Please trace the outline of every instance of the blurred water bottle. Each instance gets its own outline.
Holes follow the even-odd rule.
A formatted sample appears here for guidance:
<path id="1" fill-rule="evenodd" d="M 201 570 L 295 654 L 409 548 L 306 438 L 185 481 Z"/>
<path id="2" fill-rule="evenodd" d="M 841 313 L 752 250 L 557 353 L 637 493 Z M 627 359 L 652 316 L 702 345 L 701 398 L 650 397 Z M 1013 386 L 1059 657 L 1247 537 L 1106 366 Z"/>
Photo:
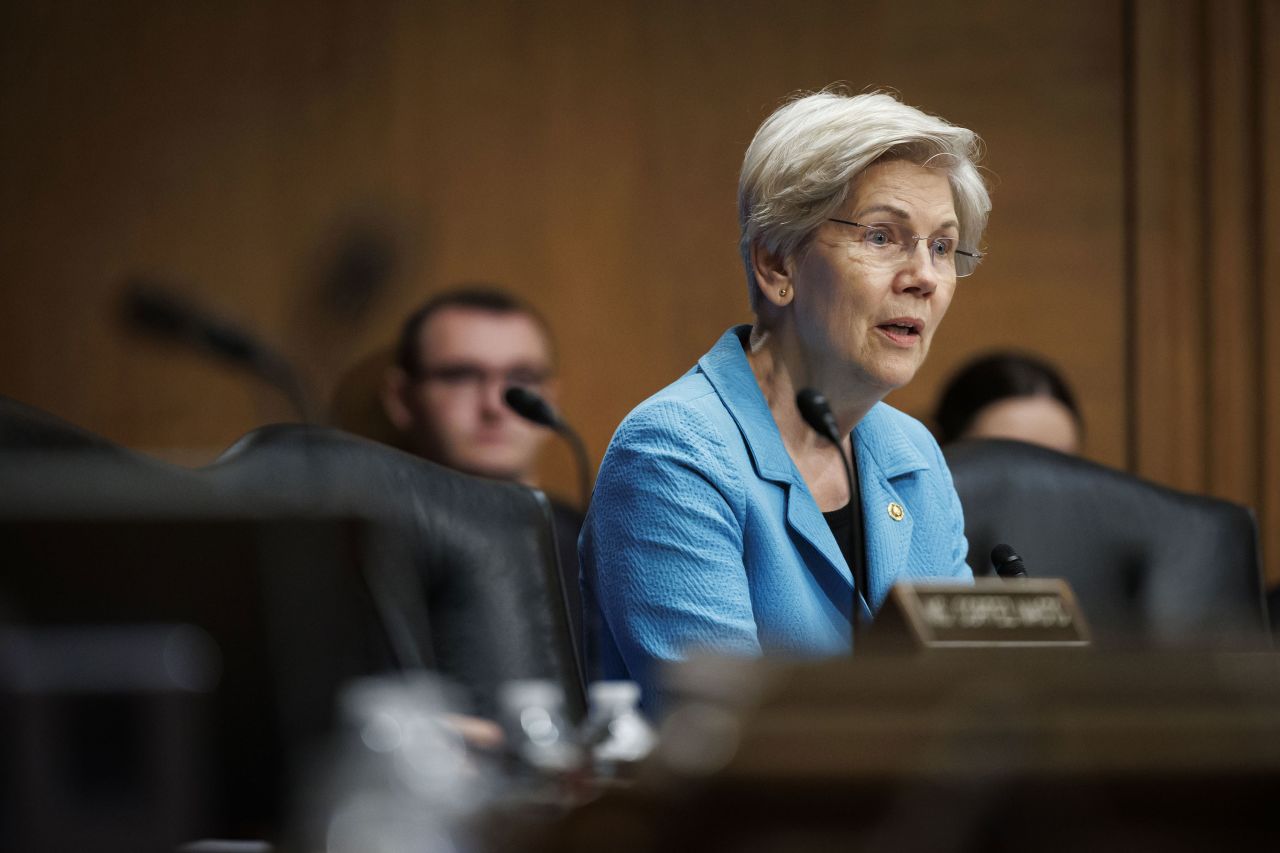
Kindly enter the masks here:
<path id="1" fill-rule="evenodd" d="M 603 776 L 612 775 L 622 766 L 633 764 L 646 757 L 656 744 L 656 736 L 651 726 L 639 710 L 640 688 L 634 681 L 602 681 L 591 684 L 588 691 L 589 709 L 588 719 L 584 725 L 582 741 L 591 749 L 596 772 Z"/>
<path id="2" fill-rule="evenodd" d="M 551 680 L 515 680 L 503 685 L 499 693 L 499 701 L 509 749 L 522 764 L 540 774 L 551 776 L 562 774 L 580 767 L 582 763 L 582 753 L 566 714 L 563 690 Z"/>
<path id="3" fill-rule="evenodd" d="M 450 703 L 440 682 L 426 673 L 400 678 L 363 679 L 345 689 L 340 704 L 344 732 L 322 788 L 313 799 L 312 812 L 305 820 L 305 849 L 339 853 L 457 853 L 466 847 L 455 831 L 462 819 L 481 805 L 487 788 L 480 768 L 470 761 L 462 738 L 449 720 Z"/>

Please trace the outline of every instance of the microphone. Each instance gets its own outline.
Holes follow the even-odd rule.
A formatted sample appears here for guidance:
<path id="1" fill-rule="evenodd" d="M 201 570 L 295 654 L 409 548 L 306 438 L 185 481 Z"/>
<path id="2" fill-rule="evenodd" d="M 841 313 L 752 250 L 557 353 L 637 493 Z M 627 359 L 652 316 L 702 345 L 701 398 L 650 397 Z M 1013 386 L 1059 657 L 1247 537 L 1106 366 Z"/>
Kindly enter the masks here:
<path id="1" fill-rule="evenodd" d="M 811 388 L 804 388 L 797 394 L 796 403 L 802 416 L 808 425 L 825 438 L 838 446 L 842 445 L 840 437 L 838 425 L 827 400 L 821 392 Z"/>
<path id="2" fill-rule="evenodd" d="M 851 464 L 844 452 L 838 424 L 825 395 L 813 388 L 805 388 L 797 393 L 796 404 L 801 416 L 812 429 L 834 445 L 840 457 L 847 481 L 850 498 L 848 507 L 850 530 L 855 530 L 860 521 L 859 510 L 852 497 L 857 493 Z M 859 583 L 855 566 L 849 565 L 853 585 L 852 629 L 856 640 L 861 628 Z"/>
<path id="3" fill-rule="evenodd" d="M 314 421 L 308 395 L 300 379 L 286 358 L 259 341 L 251 332 L 206 311 L 172 292 L 163 284 L 148 279 L 134 279 L 126 282 L 122 304 L 125 322 L 137 330 L 194 348 L 249 371 L 281 391 L 289 400 L 304 423 Z"/>
<path id="4" fill-rule="evenodd" d="M 991 552 L 990 559 L 999 577 L 1003 579 L 1026 578 L 1027 574 L 1023 560 L 1011 546 L 1002 543 L 996 545 Z"/>
<path id="5" fill-rule="evenodd" d="M 125 294 L 125 317 L 134 327 L 157 336 L 197 346 L 228 361 L 251 366 L 261 358 L 256 342 L 246 333 L 230 324 L 206 314 L 184 299 L 151 282 L 135 280 L 129 284 Z"/>
<path id="6" fill-rule="evenodd" d="M 507 405 L 524 418 L 545 427 L 558 431 L 567 427 L 552 406 L 542 397 L 529 389 L 519 386 L 511 386 L 505 390 L 504 398 Z"/>
<path id="7" fill-rule="evenodd" d="M 504 400 L 510 408 L 522 417 L 536 424 L 553 430 L 568 442 L 574 455 L 579 477 L 580 508 L 585 514 L 590 498 L 592 486 L 591 465 L 585 446 L 580 436 L 556 411 L 543 397 L 527 388 L 519 386 L 510 386 L 504 393 Z"/>

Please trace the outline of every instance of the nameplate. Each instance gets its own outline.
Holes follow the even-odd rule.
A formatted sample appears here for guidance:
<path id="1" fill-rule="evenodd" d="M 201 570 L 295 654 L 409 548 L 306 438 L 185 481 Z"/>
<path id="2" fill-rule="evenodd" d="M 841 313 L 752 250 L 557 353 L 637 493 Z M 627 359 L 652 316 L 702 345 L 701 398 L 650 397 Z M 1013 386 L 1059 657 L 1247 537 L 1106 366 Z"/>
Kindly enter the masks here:
<path id="1" fill-rule="evenodd" d="M 1068 584 L 1061 579 L 1013 579 L 981 578 L 970 584 L 897 583 L 867 636 L 871 647 L 907 646 L 922 649 L 1001 647 L 1042 647 L 1087 646 L 1090 641 L 1089 630 Z"/>

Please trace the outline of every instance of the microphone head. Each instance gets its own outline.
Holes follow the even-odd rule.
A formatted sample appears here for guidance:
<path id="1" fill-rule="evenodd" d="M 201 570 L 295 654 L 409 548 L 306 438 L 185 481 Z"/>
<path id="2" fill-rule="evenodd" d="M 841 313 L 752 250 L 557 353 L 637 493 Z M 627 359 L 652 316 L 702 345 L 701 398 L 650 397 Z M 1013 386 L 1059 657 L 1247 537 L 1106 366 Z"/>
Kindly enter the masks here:
<path id="1" fill-rule="evenodd" d="M 996 544 L 991 553 L 990 559 L 1000 577 L 1021 577 L 1027 575 L 1022 559 L 1012 547 L 1007 544 Z"/>
<path id="2" fill-rule="evenodd" d="M 121 304 L 123 319 L 134 328 L 151 334 L 178 339 L 189 339 L 194 333 L 193 311 L 188 303 L 172 294 L 160 284 L 146 279 L 133 279 L 125 283 Z"/>
<path id="3" fill-rule="evenodd" d="M 819 434 L 838 445 L 841 443 L 838 426 L 827 399 L 820 391 L 812 388 L 805 388 L 797 393 L 796 400 L 797 407 L 806 423 Z"/>
<path id="4" fill-rule="evenodd" d="M 530 421 L 549 428 L 559 430 L 562 424 L 558 415 L 550 404 L 538 394 L 526 388 L 519 386 L 510 386 L 504 393 L 504 399 L 508 406 L 518 414 Z"/>
<path id="5" fill-rule="evenodd" d="M 162 281 L 135 277 L 125 283 L 122 300 L 123 318 L 134 330 L 205 350 L 218 357 L 253 368 L 266 364 L 271 360 L 269 353 L 251 333 L 198 307 Z"/>
<path id="6" fill-rule="evenodd" d="M 1001 543 L 996 545 L 991 552 L 991 560 L 994 565 L 1002 565 L 1012 560 L 1021 559 L 1014 549 L 1008 544 Z"/>
<path id="7" fill-rule="evenodd" d="M 375 222 L 354 227 L 344 235 L 335 252 L 317 295 L 323 300 L 323 307 L 334 317 L 347 322 L 364 315 L 380 296 L 385 293 L 397 270 L 398 260 L 395 245 L 386 229 L 376 227 Z"/>

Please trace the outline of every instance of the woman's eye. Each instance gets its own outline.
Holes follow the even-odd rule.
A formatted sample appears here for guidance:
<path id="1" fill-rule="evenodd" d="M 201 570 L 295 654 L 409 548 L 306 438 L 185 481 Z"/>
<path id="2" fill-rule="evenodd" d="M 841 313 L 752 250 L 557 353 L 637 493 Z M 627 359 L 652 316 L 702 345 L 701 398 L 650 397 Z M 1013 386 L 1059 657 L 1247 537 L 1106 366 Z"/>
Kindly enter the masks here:
<path id="1" fill-rule="evenodd" d="M 939 257 L 947 257 L 952 254 L 954 242 L 947 238 L 937 238 L 932 241 L 931 248 L 932 253 Z"/>
<path id="2" fill-rule="evenodd" d="M 873 227 L 867 229 L 866 236 L 866 241 L 877 246 L 885 246 L 893 242 L 888 232 L 882 229 Z"/>

